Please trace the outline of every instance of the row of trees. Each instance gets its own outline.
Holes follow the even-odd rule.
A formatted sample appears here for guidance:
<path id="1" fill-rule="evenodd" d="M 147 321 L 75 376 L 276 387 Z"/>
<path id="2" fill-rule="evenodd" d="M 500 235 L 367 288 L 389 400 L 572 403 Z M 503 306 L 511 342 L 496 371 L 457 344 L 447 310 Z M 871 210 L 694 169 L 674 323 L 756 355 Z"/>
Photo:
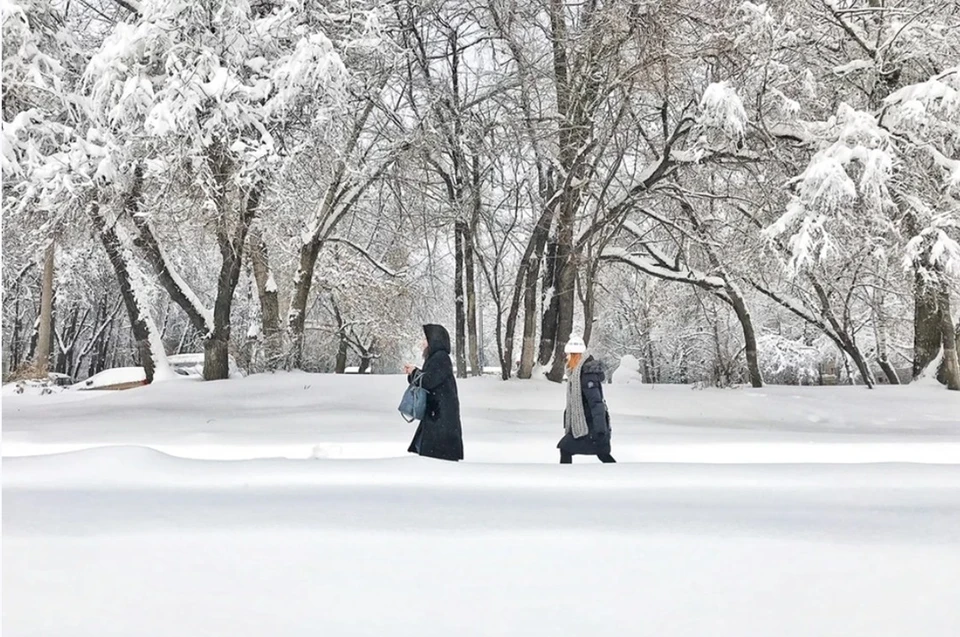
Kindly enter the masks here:
<path id="1" fill-rule="evenodd" d="M 281 0 L 92 0 L 82 3 L 23 0 L 3 8 L 4 338 L 12 369 L 57 350 L 56 365 L 75 374 L 101 350 L 110 325 L 127 324 L 149 378 L 166 373 L 165 354 L 202 345 L 207 379 L 226 378 L 230 353 L 250 369 L 392 367 L 408 354 L 422 320 L 453 322 L 458 371 L 477 374 L 494 354 L 502 377 L 563 376 L 563 346 L 574 328 L 607 357 L 635 353 L 650 379 L 680 382 L 811 382 L 814 368 L 870 385 L 936 373 L 949 388 L 960 389 L 954 298 L 960 277 L 960 13 L 952 1 L 888 5 L 878 0 L 812 0 L 806 3 L 676 1 L 338 0 L 320 5 Z M 81 280 L 95 274 L 113 280 L 93 294 Z"/>

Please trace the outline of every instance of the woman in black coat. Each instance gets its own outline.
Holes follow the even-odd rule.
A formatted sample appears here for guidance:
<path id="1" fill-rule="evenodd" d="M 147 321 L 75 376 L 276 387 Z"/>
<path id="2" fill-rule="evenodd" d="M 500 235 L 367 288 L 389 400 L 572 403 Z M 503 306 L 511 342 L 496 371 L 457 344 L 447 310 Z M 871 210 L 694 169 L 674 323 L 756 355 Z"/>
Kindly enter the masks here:
<path id="1" fill-rule="evenodd" d="M 564 349 L 567 356 L 568 381 L 567 402 L 564 414 L 564 435 L 557 445 L 560 452 L 560 463 L 565 464 L 572 463 L 572 455 L 596 455 L 603 463 L 614 463 L 615 459 L 611 456 L 611 428 L 602 389 L 604 374 L 601 364 L 590 356 L 584 358 L 586 347 L 582 337 L 572 335 Z"/>
<path id="2" fill-rule="evenodd" d="M 423 326 L 425 338 L 423 370 L 407 364 L 403 370 L 408 374 L 408 382 L 412 382 L 417 374 L 422 372 L 422 386 L 427 392 L 426 410 L 412 441 L 408 451 L 423 456 L 454 461 L 463 460 L 463 448 L 458 391 L 450 355 L 450 338 L 446 329 L 440 325 L 429 324 Z"/>

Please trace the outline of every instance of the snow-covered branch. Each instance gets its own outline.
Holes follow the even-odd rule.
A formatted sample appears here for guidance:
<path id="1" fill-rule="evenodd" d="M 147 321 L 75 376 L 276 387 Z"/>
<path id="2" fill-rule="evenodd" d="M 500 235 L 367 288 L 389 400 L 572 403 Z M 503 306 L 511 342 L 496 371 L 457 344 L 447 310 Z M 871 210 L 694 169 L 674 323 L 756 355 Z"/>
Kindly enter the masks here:
<path id="1" fill-rule="evenodd" d="M 723 278 L 709 275 L 689 268 L 673 268 L 666 263 L 662 254 L 652 257 L 631 253 L 623 248 L 613 247 L 607 247 L 601 252 L 600 259 L 610 261 L 615 261 L 630 265 L 643 272 L 665 280 L 696 285 L 712 292 L 719 293 L 725 288 L 726 283 Z"/>
<path id="2" fill-rule="evenodd" d="M 329 237 L 326 241 L 342 244 L 348 246 L 362 256 L 372 265 L 385 274 L 391 277 L 397 277 L 403 274 L 391 268 L 375 258 L 370 252 L 354 242 L 344 238 L 334 237 Z"/>

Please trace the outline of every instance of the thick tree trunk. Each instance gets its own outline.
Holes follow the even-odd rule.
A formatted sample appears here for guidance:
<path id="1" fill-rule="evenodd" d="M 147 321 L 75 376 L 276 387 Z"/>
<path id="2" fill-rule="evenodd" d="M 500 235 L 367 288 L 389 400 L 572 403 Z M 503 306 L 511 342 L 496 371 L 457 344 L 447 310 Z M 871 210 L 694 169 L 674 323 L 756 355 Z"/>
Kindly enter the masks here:
<path id="1" fill-rule="evenodd" d="M 597 3 L 586 3 L 577 17 L 584 42 L 577 42 L 568 52 L 567 47 L 572 44 L 566 24 L 568 8 L 562 0 L 550 0 L 549 11 L 557 108 L 561 120 L 558 131 L 558 159 L 566 174 L 559 195 L 554 300 L 556 304 L 555 317 L 543 323 L 545 328 L 541 335 L 541 364 L 547 364 L 552 357 L 552 365 L 546 377 L 555 382 L 562 381 L 565 363 L 563 349 L 572 331 L 576 300 L 576 285 L 578 258 L 574 237 L 577 216 L 582 204 L 582 186 L 589 174 L 585 157 L 593 137 L 593 116 L 598 100 L 599 85 L 604 75 L 603 67 L 610 63 L 601 52 L 603 38 L 590 27 L 597 14 Z"/>
<path id="2" fill-rule="evenodd" d="M 214 334 L 204 342 L 204 357 L 203 374 L 204 380 L 220 380 L 229 378 L 229 346 L 230 332 L 229 328 L 214 329 Z"/>
<path id="3" fill-rule="evenodd" d="M 35 362 L 36 371 L 41 377 L 45 377 L 49 368 L 53 331 L 52 319 L 53 311 L 55 242 L 51 241 L 45 251 L 44 264 L 41 282 L 41 305 L 39 317 L 39 325 L 37 347 Z"/>
<path id="4" fill-rule="evenodd" d="M 958 361 L 957 339 L 958 333 L 953 326 L 949 291 L 945 283 L 939 292 L 940 324 L 943 352 L 942 363 L 939 372 L 942 382 L 951 390 L 960 390 L 960 361 Z"/>
<path id="5" fill-rule="evenodd" d="M 565 227 L 561 225 L 557 255 L 557 289 L 555 295 L 558 302 L 556 329 L 554 333 L 554 348 L 551 368 L 546 377 L 555 382 L 563 381 L 565 362 L 564 348 L 572 332 L 576 300 L 575 290 L 577 270 L 577 259 L 573 249 L 573 219 L 569 218 Z"/>
<path id="6" fill-rule="evenodd" d="M 541 317 L 540 340 L 538 359 L 539 365 L 548 365 L 552 356 L 557 334 L 559 311 L 558 278 L 558 257 L 557 252 L 558 244 L 555 240 L 548 244 L 545 257 L 541 299 Z"/>
<path id="7" fill-rule="evenodd" d="M 914 287 L 915 310 L 914 321 L 914 344 L 913 379 L 916 380 L 936 358 L 940 352 L 942 344 L 941 324 L 942 322 L 938 296 L 937 285 L 927 284 L 920 275 L 916 273 Z"/>
<path id="8" fill-rule="evenodd" d="M 455 279 L 454 283 L 455 303 L 455 341 L 457 373 L 457 377 L 466 379 L 467 373 L 466 357 L 465 312 L 464 285 L 464 222 L 456 221 L 455 226 Z"/>
<path id="9" fill-rule="evenodd" d="M 273 273 L 270 267 L 267 247 L 258 223 L 253 223 L 250 232 L 250 241 L 251 259 L 260 303 L 262 330 L 264 338 L 264 365 L 267 370 L 274 370 L 280 368 L 282 361 L 282 340 L 283 336 L 280 324 L 280 315 L 279 292 Z"/>
<path id="10" fill-rule="evenodd" d="M 231 237 L 226 224 L 230 207 L 227 198 L 225 178 L 227 172 L 223 166 L 218 166 L 214 174 L 219 176 L 218 208 L 220 208 L 217 232 L 221 255 L 221 266 L 218 278 L 217 295 L 214 307 L 213 328 L 204 345 L 204 368 L 203 375 L 205 380 L 219 380 L 229 378 L 229 347 L 231 332 L 231 313 L 234 294 L 242 268 L 242 254 L 249 229 L 258 211 L 261 194 L 260 188 L 255 186 L 249 191 L 241 202 L 238 221 Z"/>

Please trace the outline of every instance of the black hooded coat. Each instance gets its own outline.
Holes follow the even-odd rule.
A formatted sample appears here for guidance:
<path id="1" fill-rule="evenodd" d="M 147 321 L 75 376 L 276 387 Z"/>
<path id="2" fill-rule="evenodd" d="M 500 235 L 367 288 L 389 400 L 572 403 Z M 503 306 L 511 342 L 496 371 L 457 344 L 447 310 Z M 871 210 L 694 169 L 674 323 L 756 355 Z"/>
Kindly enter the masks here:
<path id="1" fill-rule="evenodd" d="M 422 387 L 428 392 L 425 416 L 420 422 L 408 451 L 423 456 L 454 461 L 463 460 L 463 448 L 459 401 L 456 381 L 450 356 L 450 338 L 446 329 L 440 325 L 427 324 L 423 328 L 428 346 L 423 369 L 414 371 L 407 379 L 410 383 L 418 372 L 422 372 Z"/>
<path id="2" fill-rule="evenodd" d="M 602 386 L 605 377 L 602 365 L 591 356 L 583 364 L 580 377 L 582 402 L 588 427 L 589 435 L 581 438 L 574 438 L 571 433 L 566 433 L 556 446 L 561 450 L 572 455 L 602 455 L 611 453 L 611 429 L 609 416 L 603 395 Z"/>

